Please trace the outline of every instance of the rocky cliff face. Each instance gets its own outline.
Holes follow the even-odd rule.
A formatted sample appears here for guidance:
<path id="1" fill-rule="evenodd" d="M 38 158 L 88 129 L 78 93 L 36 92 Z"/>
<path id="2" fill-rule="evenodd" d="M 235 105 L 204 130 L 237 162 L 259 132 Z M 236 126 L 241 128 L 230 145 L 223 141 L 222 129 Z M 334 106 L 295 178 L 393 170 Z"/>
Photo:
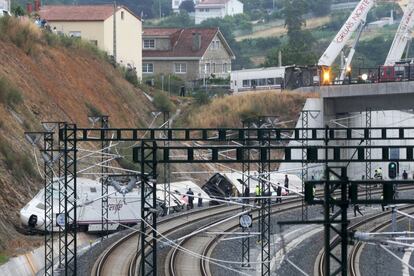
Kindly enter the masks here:
<path id="1" fill-rule="evenodd" d="M 100 52 L 90 47 L 65 40 L 61 41 L 36 29 L 29 23 L 12 19 L 8 23 L 1 19 L 0 24 L 0 216 L 0 252 L 24 246 L 27 239 L 15 230 L 19 225 L 18 212 L 31 197 L 37 193 L 42 184 L 33 154 L 33 148 L 25 141 L 24 131 L 42 130 L 40 122 L 45 121 L 66 121 L 76 123 L 80 126 L 89 126 L 87 115 L 93 113 L 100 113 L 110 116 L 110 125 L 118 127 L 145 127 L 150 120 L 149 116 L 152 105 L 140 90 L 134 87 L 124 79 L 120 71 L 114 68 Z"/>

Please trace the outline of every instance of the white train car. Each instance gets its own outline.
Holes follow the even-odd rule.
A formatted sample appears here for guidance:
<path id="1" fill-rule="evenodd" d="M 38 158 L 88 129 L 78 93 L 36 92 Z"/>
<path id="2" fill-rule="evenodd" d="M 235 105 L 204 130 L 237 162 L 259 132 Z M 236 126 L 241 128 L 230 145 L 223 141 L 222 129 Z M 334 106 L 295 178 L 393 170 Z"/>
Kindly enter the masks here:
<path id="1" fill-rule="evenodd" d="M 118 230 L 123 225 L 131 226 L 140 222 L 141 210 L 141 203 L 140 188 L 138 183 L 138 187 L 131 187 L 128 191 L 124 190 L 128 187 L 123 186 L 121 191 L 120 186 L 108 185 L 108 217 L 109 221 L 108 226 L 110 231 Z M 96 232 L 101 230 L 102 216 L 102 205 L 101 201 L 102 197 L 101 184 L 99 181 L 83 178 L 77 178 L 77 221 L 78 227 L 82 230 Z M 20 212 L 20 220 L 24 227 L 41 231 L 45 231 L 45 208 L 44 187 L 38 193 Z M 164 193 L 163 184 L 157 184 L 157 209 L 162 215 L 167 207 L 176 211 L 180 211 L 187 201 L 178 194 L 185 194 L 190 186 L 195 194 L 199 192 L 197 188 L 202 191 L 196 184 L 190 181 L 181 182 L 171 183 L 171 201 L 169 206 L 163 206 L 164 198 Z M 53 217 L 55 220 L 53 224 L 53 231 L 58 231 L 60 227 L 56 224 L 59 215 L 59 183 L 56 181 L 53 185 L 54 198 L 53 205 Z M 62 190 L 60 196 L 64 197 Z"/>
<path id="2" fill-rule="evenodd" d="M 235 93 L 239 92 L 255 90 L 262 90 L 279 89 L 283 88 L 284 83 L 285 71 L 285 67 L 268 67 L 266 68 L 244 69 L 242 70 L 232 71 L 230 75 L 230 90 Z"/>

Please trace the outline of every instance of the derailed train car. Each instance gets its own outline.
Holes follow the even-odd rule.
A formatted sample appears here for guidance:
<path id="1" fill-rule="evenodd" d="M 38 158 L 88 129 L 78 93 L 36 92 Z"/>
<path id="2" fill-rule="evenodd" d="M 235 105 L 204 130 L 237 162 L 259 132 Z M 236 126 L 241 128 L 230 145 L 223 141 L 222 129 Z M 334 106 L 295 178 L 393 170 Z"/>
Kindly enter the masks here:
<path id="1" fill-rule="evenodd" d="M 140 222 L 141 210 L 141 199 L 139 183 L 130 183 L 125 185 L 113 184 L 108 186 L 108 229 L 112 231 L 123 228 L 125 226 L 133 226 Z M 77 209 L 77 226 L 80 230 L 92 232 L 97 232 L 101 231 L 102 217 L 102 195 L 101 182 L 85 178 L 77 178 L 77 197 L 76 201 Z M 185 194 L 189 187 L 197 192 L 198 186 L 191 181 L 183 181 L 181 182 L 171 183 L 171 200 L 168 206 L 164 205 L 165 197 L 169 194 L 164 192 L 163 184 L 157 184 L 156 210 L 158 215 L 166 214 L 167 209 L 177 212 L 183 210 L 187 200 L 179 194 Z M 45 231 L 45 197 L 43 188 L 38 192 L 36 196 L 23 207 L 20 212 L 20 219 L 24 228 L 30 231 Z M 63 190 L 59 191 L 59 184 L 56 180 L 53 184 L 53 216 L 54 220 L 52 229 L 48 229 L 48 231 L 59 231 L 59 226 L 57 223 L 59 216 L 65 210 L 59 210 L 59 199 L 64 197 Z M 208 196 L 203 194 L 204 197 Z"/>

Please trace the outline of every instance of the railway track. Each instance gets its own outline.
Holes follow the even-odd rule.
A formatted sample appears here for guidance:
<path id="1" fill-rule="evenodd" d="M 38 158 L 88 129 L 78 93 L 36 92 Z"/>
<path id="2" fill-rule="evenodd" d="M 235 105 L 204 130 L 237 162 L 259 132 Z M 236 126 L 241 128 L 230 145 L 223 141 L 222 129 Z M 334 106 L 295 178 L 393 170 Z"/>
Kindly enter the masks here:
<path id="1" fill-rule="evenodd" d="M 100 255 L 92 270 L 92 275 L 135 275 L 136 265 L 140 260 L 140 250 L 137 251 L 138 244 L 139 230 L 135 230 L 130 233 L 113 244 Z M 167 235 L 180 228 L 179 227 L 188 223 L 188 218 L 191 218 L 191 222 L 197 222 L 209 216 L 213 216 L 220 213 L 231 213 L 241 208 L 237 206 L 227 206 L 220 205 L 198 210 L 188 213 L 188 212 L 175 216 L 168 217 L 158 222 L 158 231 L 165 235 Z M 122 255 L 117 253 L 122 252 Z"/>
<path id="2" fill-rule="evenodd" d="M 362 242 L 357 242 L 352 248 L 350 252 L 349 257 L 348 269 L 350 276 L 361 276 L 361 274 L 359 268 L 359 260 L 364 247 L 364 243 Z M 368 232 L 379 232 L 390 225 L 390 223 L 388 222 L 384 222 L 368 230 L 366 231 Z M 404 216 L 400 215 L 397 216 L 397 221 L 399 221 L 405 218 Z M 414 212 L 410 212 L 411 216 L 412 214 L 413 216 Z"/>
<path id="3" fill-rule="evenodd" d="M 95 263 L 91 275 L 97 276 L 108 275 L 136 275 L 136 268 L 140 261 L 141 250 L 137 250 L 139 230 L 135 230 L 113 244 L 101 254 Z M 168 217 L 158 222 L 157 229 L 162 235 L 169 235 L 182 229 L 207 218 L 239 211 L 241 207 L 236 205 L 229 206 L 220 205 L 198 210 L 188 213 L 188 212 L 180 214 L 176 216 Z M 287 200 L 282 204 L 293 203 L 301 203 L 301 198 Z"/>
<path id="4" fill-rule="evenodd" d="M 359 257 L 361 248 L 363 244 L 360 242 L 358 242 L 351 251 L 349 255 L 348 254 L 349 259 L 348 264 L 348 274 L 352 276 L 360 275 L 358 274 L 358 270 L 356 265 L 356 261 Z M 391 213 L 391 211 L 387 211 L 383 212 L 369 216 L 358 222 L 353 224 L 348 227 L 348 231 L 356 230 L 358 228 L 362 226 L 383 218 Z M 326 255 L 323 249 L 319 253 L 317 259 L 316 264 L 317 262 L 318 267 L 317 271 L 319 276 L 323 276 L 325 275 L 324 271 L 324 267 L 326 259 Z M 389 225 L 391 222 L 387 221 L 373 227 L 372 230 L 374 232 L 378 231 L 383 228 Z M 335 235 L 331 242 L 331 247 L 339 245 L 340 239 L 338 235 Z M 402 208 L 399 210 L 406 210 L 414 208 L 414 206 L 410 205 Z M 399 216 L 400 220 L 402 216 Z"/>
<path id="5" fill-rule="evenodd" d="M 136 270 L 137 266 L 140 262 L 141 251 L 137 249 L 138 244 L 139 230 L 134 230 L 113 244 L 100 255 L 93 267 L 91 275 L 95 276 L 102 275 L 137 275 Z M 163 235 L 170 235 L 175 232 L 181 231 L 184 228 L 208 218 L 240 211 L 240 206 L 227 206 L 220 205 L 190 212 L 182 213 L 176 216 L 168 217 L 158 222 L 158 226 L 157 230 Z M 283 210 L 273 210 L 272 215 L 280 212 L 294 209 L 301 207 L 301 198 L 285 200 L 282 204 L 277 205 L 278 209 L 284 206 Z M 205 244 L 202 251 L 196 250 L 201 256 L 207 256 L 212 252 L 214 245 L 221 236 L 217 236 L 210 240 L 206 240 L 202 243 Z M 209 272 L 209 267 L 204 258 L 198 258 L 197 271 L 197 275 L 211 275 Z M 178 274 L 177 270 L 170 271 L 170 267 L 177 267 L 177 265 L 171 266 L 169 260 L 168 266 L 165 270 L 167 275 L 189 275 L 187 274 Z M 227 226 L 228 231 L 238 228 L 238 220 L 233 220 L 231 226 L 229 223 Z M 181 245 L 190 241 L 190 239 L 181 241 Z M 323 194 L 318 192 L 316 196 L 320 196 Z M 254 220 L 257 220 L 257 215 L 254 215 Z M 286 204 L 290 204 L 290 207 L 286 207 Z M 177 258 L 178 254 L 177 255 L 173 258 Z M 373 194 L 377 193 L 373 191 Z"/>
<path id="6" fill-rule="evenodd" d="M 180 246 L 185 248 L 186 250 L 190 250 L 195 256 L 189 256 L 187 252 L 183 251 L 176 247 L 171 250 L 167 258 L 166 267 L 166 275 L 169 276 L 200 275 L 204 276 L 211 275 L 208 263 L 211 261 L 216 264 L 216 262 L 208 257 L 211 253 L 215 245 L 222 235 L 195 235 L 186 239 L 181 242 Z M 271 215 L 275 215 L 284 212 L 296 209 L 301 208 L 301 204 L 296 202 L 287 202 L 282 204 L 274 205 L 272 207 Z M 229 232 L 239 227 L 239 223 L 238 218 L 235 218 L 208 230 L 212 232 Z M 256 210 L 251 212 L 254 221 L 258 219 L 258 210 Z"/>

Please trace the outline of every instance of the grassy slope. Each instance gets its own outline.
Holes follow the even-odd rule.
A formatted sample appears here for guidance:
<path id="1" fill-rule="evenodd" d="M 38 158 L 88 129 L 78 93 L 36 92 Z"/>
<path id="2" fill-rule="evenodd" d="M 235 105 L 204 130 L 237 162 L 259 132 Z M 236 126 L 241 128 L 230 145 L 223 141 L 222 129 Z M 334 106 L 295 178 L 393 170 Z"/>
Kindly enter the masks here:
<path id="1" fill-rule="evenodd" d="M 110 125 L 118 127 L 144 126 L 151 120 L 148 116 L 152 105 L 145 97 L 142 92 L 125 81 L 119 71 L 115 70 L 102 56 L 87 48 L 70 46 L 65 47 L 57 45 L 52 47 L 48 45 L 43 34 L 31 26 L 13 22 L 13 30 L 8 33 L 0 32 L 0 78 L 7 79 L 16 90 L 20 91 L 23 101 L 13 107 L 4 102 L 0 102 L 0 191 L 0 251 L 18 247 L 24 247 L 26 243 L 25 238 L 17 233 L 14 227 L 19 225 L 18 212 L 29 199 L 36 193 L 42 184 L 36 172 L 32 149 L 24 139 L 24 131 L 31 130 L 41 130 L 40 121 L 54 121 L 61 120 L 75 122 L 80 126 L 89 126 L 87 116 L 92 108 L 110 116 Z M 16 38 L 16 34 L 24 32 L 27 28 L 32 32 L 23 43 Z M 23 170 L 20 165 L 25 164 L 24 159 L 29 159 L 30 167 Z"/>
<path id="2" fill-rule="evenodd" d="M 316 95 L 287 92 L 272 91 L 270 92 L 259 92 L 255 93 L 229 96 L 214 99 L 213 101 L 206 105 L 195 107 L 185 113 L 185 117 L 183 123 L 192 127 L 241 127 L 241 121 L 244 119 L 259 116 L 280 116 L 280 121 L 289 121 L 296 120 L 298 117 L 307 97 L 317 97 Z M 294 126 L 294 121 L 289 124 Z"/>

